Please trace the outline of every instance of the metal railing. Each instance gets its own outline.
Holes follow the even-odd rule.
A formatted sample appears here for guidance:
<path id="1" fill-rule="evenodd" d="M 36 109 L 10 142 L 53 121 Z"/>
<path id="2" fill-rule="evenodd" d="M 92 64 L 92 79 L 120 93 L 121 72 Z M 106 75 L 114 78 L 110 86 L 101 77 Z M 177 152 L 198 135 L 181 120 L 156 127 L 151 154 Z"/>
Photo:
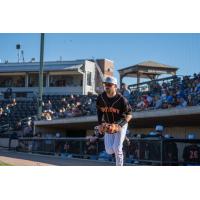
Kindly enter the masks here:
<path id="1" fill-rule="evenodd" d="M 187 139 L 175 139 L 153 138 L 130 138 L 130 142 L 129 145 L 125 144 L 123 150 L 125 163 L 129 163 L 135 165 L 200 165 L 200 139 L 189 140 Z M 112 156 L 106 155 L 102 157 L 102 154 L 105 153 L 104 144 L 103 139 L 98 139 L 95 141 L 91 141 L 85 138 L 23 138 L 19 138 L 19 144 L 17 148 L 18 151 L 28 152 L 41 154 L 54 155 L 69 157 L 74 157 L 92 159 L 96 160 L 101 159 L 109 161 L 114 161 Z"/>
<path id="2" fill-rule="evenodd" d="M 9 124 L 3 124 L 5 125 L 1 125 L 0 128 L 0 133 L 1 133 L 5 132 L 9 130 L 10 126 Z"/>

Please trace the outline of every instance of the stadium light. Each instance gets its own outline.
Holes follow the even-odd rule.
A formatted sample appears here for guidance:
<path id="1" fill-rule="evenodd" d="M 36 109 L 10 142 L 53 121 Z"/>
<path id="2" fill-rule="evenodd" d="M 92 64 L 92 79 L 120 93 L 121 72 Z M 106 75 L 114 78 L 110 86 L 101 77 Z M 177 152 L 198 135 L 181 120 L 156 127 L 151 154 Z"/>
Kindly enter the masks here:
<path id="1" fill-rule="evenodd" d="M 19 52 L 21 48 L 21 45 L 20 44 L 16 44 L 17 55 L 18 59 L 18 64 L 19 62 L 19 58 L 20 60 L 19 56 L 20 58 Z"/>

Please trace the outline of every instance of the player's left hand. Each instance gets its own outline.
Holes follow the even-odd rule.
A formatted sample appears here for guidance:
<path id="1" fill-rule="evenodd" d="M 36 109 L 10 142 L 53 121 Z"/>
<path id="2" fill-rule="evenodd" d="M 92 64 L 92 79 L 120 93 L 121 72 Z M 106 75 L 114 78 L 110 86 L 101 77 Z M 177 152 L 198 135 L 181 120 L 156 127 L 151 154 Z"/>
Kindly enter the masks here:
<path id="1" fill-rule="evenodd" d="M 107 130 L 108 132 L 113 134 L 118 132 L 121 131 L 121 126 L 117 124 L 113 124 L 115 123 L 111 124 L 108 124 L 107 126 Z"/>

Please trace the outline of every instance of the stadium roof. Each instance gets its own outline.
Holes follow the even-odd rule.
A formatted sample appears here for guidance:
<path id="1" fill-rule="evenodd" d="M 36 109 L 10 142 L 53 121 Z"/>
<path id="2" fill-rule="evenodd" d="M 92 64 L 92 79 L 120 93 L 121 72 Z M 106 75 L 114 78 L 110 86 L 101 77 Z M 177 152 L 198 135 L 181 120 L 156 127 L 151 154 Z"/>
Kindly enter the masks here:
<path id="1" fill-rule="evenodd" d="M 73 61 L 59 61 L 55 62 L 55 61 L 44 62 L 44 71 L 77 71 L 84 65 L 86 60 L 75 60 Z M 0 73 L 19 72 L 35 72 L 39 71 L 40 66 L 40 62 L 31 62 L 27 63 L 0 63 Z"/>
<path id="2" fill-rule="evenodd" d="M 137 77 L 137 72 L 141 71 L 139 70 L 144 70 L 144 75 L 140 77 L 145 78 L 147 78 L 145 74 L 146 73 L 158 75 L 162 73 L 169 72 L 175 72 L 179 69 L 176 67 L 171 66 L 164 64 L 158 63 L 154 61 L 144 61 L 146 62 L 142 62 L 135 65 L 120 69 L 119 72 L 120 73 L 126 73 L 126 76 Z M 148 70 L 145 70 L 146 69 Z"/>
<path id="3" fill-rule="evenodd" d="M 158 63 L 154 61 L 146 61 L 139 63 L 135 65 L 125 68 L 118 70 L 120 71 L 121 70 L 130 68 L 138 66 L 142 66 L 154 68 L 168 68 L 177 69 L 179 68 L 175 67 L 169 65 Z"/>
<path id="4" fill-rule="evenodd" d="M 154 61 L 145 61 L 132 66 L 127 67 L 119 70 L 118 71 L 120 75 L 120 79 L 121 81 L 123 77 L 128 77 L 141 78 L 145 78 L 154 79 L 158 76 L 162 74 L 168 74 L 175 75 L 178 68 L 176 67 L 171 66 L 164 64 L 158 63 Z"/>

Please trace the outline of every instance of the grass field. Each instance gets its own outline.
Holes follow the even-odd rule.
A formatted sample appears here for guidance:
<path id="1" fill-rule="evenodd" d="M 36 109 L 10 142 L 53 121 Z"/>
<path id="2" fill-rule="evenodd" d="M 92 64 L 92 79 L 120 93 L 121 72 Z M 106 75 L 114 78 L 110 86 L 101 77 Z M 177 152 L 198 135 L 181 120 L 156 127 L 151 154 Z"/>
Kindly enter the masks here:
<path id="1" fill-rule="evenodd" d="M 13 166 L 11 164 L 5 163 L 1 161 L 0 162 L 0 166 Z"/>

